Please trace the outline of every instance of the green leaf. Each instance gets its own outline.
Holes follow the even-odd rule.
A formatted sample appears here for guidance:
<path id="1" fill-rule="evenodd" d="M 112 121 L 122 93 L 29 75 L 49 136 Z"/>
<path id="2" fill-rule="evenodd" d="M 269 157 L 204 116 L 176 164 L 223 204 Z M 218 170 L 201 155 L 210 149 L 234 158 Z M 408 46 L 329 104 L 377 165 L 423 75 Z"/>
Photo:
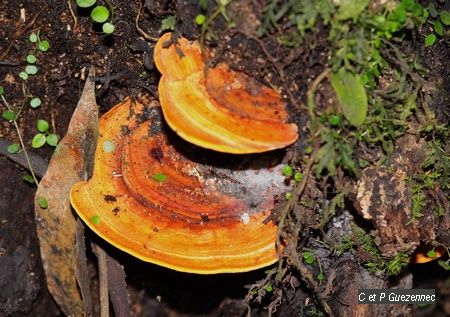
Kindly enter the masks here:
<path id="1" fill-rule="evenodd" d="M 91 219 L 92 223 L 96 224 L 96 225 L 100 224 L 101 220 L 101 219 L 97 214 L 95 217 L 94 215 Z"/>
<path id="2" fill-rule="evenodd" d="M 431 258 L 435 258 L 437 255 L 434 248 L 433 249 L 427 252 L 427 257 Z"/>
<path id="3" fill-rule="evenodd" d="M 33 108 L 38 108 L 42 103 L 39 97 L 35 97 L 30 100 L 30 107 Z"/>
<path id="4" fill-rule="evenodd" d="M 38 119 L 37 122 L 37 128 L 40 132 L 44 133 L 45 132 L 49 129 L 49 123 L 45 120 L 42 119 Z"/>
<path id="5" fill-rule="evenodd" d="M 431 46 L 436 42 L 437 38 L 435 34 L 434 33 L 430 33 L 432 34 L 428 34 L 425 38 L 425 42 L 424 40 L 425 47 L 427 47 Z"/>
<path id="6" fill-rule="evenodd" d="M 430 2 L 428 6 L 428 10 L 431 17 L 436 18 L 438 14 L 434 4 L 433 2 Z"/>
<path id="7" fill-rule="evenodd" d="M 15 119 L 15 115 L 14 112 L 8 110 L 4 110 L 6 111 L 3 111 L 3 118 L 8 121 L 13 121 Z"/>
<path id="8" fill-rule="evenodd" d="M 47 209 L 48 207 L 48 202 L 46 198 L 45 197 L 41 197 L 38 202 L 40 207 L 43 209 Z"/>
<path id="9" fill-rule="evenodd" d="M 450 260 L 445 261 L 441 260 L 438 260 L 438 264 L 443 268 L 448 271 L 450 271 Z"/>
<path id="10" fill-rule="evenodd" d="M 323 281 L 325 278 L 325 276 L 322 272 L 317 275 L 317 278 L 319 281 Z"/>
<path id="11" fill-rule="evenodd" d="M 161 31 L 170 30 L 175 30 L 176 23 L 176 19 L 175 16 L 171 15 L 162 20 L 160 29 Z"/>
<path id="12" fill-rule="evenodd" d="M 35 184 L 34 177 L 33 179 L 32 175 L 25 175 L 21 178 L 25 181 L 31 184 Z"/>
<path id="13" fill-rule="evenodd" d="M 25 68 L 25 72 L 29 75 L 33 75 L 37 74 L 38 70 L 38 68 L 34 65 L 27 65 Z"/>
<path id="14" fill-rule="evenodd" d="M 98 23 L 102 23 L 106 21 L 108 19 L 109 15 L 109 10 L 104 6 L 97 6 L 92 10 L 91 15 L 91 17 L 94 21 Z"/>
<path id="15" fill-rule="evenodd" d="M 450 13 L 448 11 L 442 10 L 440 13 L 440 18 L 442 22 L 444 25 L 449 26 L 450 24 Z"/>
<path id="16" fill-rule="evenodd" d="M 285 199 L 288 201 L 292 199 L 292 193 L 290 192 L 286 192 L 285 195 Z"/>
<path id="17" fill-rule="evenodd" d="M 433 27 L 436 34 L 442 36 L 444 33 L 444 28 L 441 22 L 437 20 L 433 23 Z"/>
<path id="18" fill-rule="evenodd" d="M 3 95 L 4 94 L 4 90 L 3 86 L 0 86 L 0 95 Z"/>
<path id="19" fill-rule="evenodd" d="M 301 182 L 303 178 L 303 174 L 300 172 L 296 172 L 294 175 L 294 180 L 297 182 Z"/>
<path id="20" fill-rule="evenodd" d="M 82 8 L 86 8 L 90 7 L 95 4 L 96 0 L 76 0 L 77 7 L 78 6 Z"/>
<path id="21" fill-rule="evenodd" d="M 269 284 L 267 284 L 264 288 L 266 292 L 272 292 L 273 291 L 273 287 Z"/>
<path id="22" fill-rule="evenodd" d="M 32 54 L 28 55 L 27 54 L 26 61 L 30 64 L 35 64 L 37 60 L 36 56 Z"/>
<path id="23" fill-rule="evenodd" d="M 114 32 L 115 28 L 116 27 L 112 24 L 108 22 L 107 22 L 103 24 L 102 29 L 105 34 L 112 34 Z"/>
<path id="24" fill-rule="evenodd" d="M 308 251 L 304 251 L 306 252 L 303 252 L 303 257 L 305 261 L 305 263 L 310 264 L 310 266 L 313 262 L 314 263 L 315 258 L 313 253 Z"/>
<path id="25" fill-rule="evenodd" d="M 27 80 L 28 78 L 28 74 L 24 71 L 23 71 L 19 73 L 19 77 L 24 80 Z"/>
<path id="26" fill-rule="evenodd" d="M 44 52 L 48 51 L 48 50 L 50 46 L 48 41 L 46 40 L 39 42 L 38 47 L 40 51 Z"/>
<path id="27" fill-rule="evenodd" d="M 367 95 L 361 79 L 359 75 L 355 75 L 348 71 L 343 67 L 336 73 L 331 73 L 331 82 L 343 111 L 345 117 L 352 125 L 357 126 L 361 125 L 366 119 L 368 107 Z"/>
<path id="28" fill-rule="evenodd" d="M 161 183 L 167 180 L 167 175 L 166 175 L 163 173 L 157 173 L 153 175 L 153 179 L 158 182 Z"/>
<path id="29" fill-rule="evenodd" d="M 58 143 L 58 136 L 55 134 L 51 133 L 47 135 L 47 139 L 46 140 L 47 144 L 53 147 L 56 147 Z"/>
<path id="30" fill-rule="evenodd" d="M 29 37 L 30 42 L 35 43 L 38 41 L 38 38 L 36 33 L 31 33 Z"/>
<path id="31" fill-rule="evenodd" d="M 20 145 L 18 144 L 10 144 L 7 148 L 7 152 L 11 154 L 17 153 L 20 149 Z"/>
<path id="32" fill-rule="evenodd" d="M 291 175 L 292 177 L 293 171 L 292 167 L 288 165 L 284 165 L 282 169 L 283 175 L 286 177 L 290 177 Z"/>
<path id="33" fill-rule="evenodd" d="M 195 23 L 199 26 L 203 25 L 204 24 L 206 20 L 206 16 L 203 14 L 198 14 L 195 19 Z"/>
<path id="34" fill-rule="evenodd" d="M 338 126 L 340 122 L 340 117 L 338 115 L 334 115 L 330 117 L 329 120 L 330 124 L 333 126 Z"/>
<path id="35" fill-rule="evenodd" d="M 46 135 L 41 133 L 38 133 L 33 137 L 32 142 L 31 144 L 33 148 L 39 148 L 46 144 Z"/>
<path id="36" fill-rule="evenodd" d="M 351 19 L 356 20 L 358 17 L 364 10 L 367 6 L 369 4 L 370 0 L 341 0 L 339 5 L 339 9 L 337 15 L 336 15 L 338 20 L 344 20 Z"/>

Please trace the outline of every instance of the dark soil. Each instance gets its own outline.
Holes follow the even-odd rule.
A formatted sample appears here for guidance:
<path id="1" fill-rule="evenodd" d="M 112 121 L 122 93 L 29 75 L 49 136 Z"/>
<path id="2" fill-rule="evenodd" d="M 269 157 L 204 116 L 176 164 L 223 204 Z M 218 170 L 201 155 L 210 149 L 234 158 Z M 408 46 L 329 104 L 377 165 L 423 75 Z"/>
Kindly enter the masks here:
<path id="1" fill-rule="evenodd" d="M 139 1 L 114 0 L 116 31 L 113 36 L 106 36 L 92 23 L 87 10 L 76 9 L 74 1 L 48 0 L 2 0 L 0 6 L 0 85 L 4 87 L 6 98 L 11 105 L 20 105 L 28 100 L 27 95 L 39 96 L 44 103 L 39 109 L 32 109 L 26 105 L 21 115 L 19 124 L 24 140 L 29 147 L 33 136 L 37 131 L 35 125 L 37 119 L 46 119 L 59 136 L 63 136 L 78 100 L 90 66 L 95 65 L 97 72 L 97 100 L 102 114 L 127 96 L 146 99 L 157 96 L 157 86 L 159 75 L 152 62 L 153 42 L 145 40 L 134 27 Z M 29 172 L 0 155 L 0 316 L 60 316 L 61 313 L 48 292 L 44 276 L 35 229 L 33 199 L 35 188 L 21 179 Z M 87 237 L 103 246 L 107 252 L 125 266 L 133 316 L 246 316 L 248 307 L 243 301 L 248 291 L 246 287 L 266 277 L 264 270 L 239 274 L 204 276 L 177 272 L 140 261 L 98 240 L 96 236 L 88 232 Z M 306 46 L 294 50 L 279 46 L 275 38 L 266 38 L 262 43 L 251 33 L 255 19 L 259 18 L 263 7 L 261 1 L 241 1 L 233 10 L 242 16 L 236 20 L 238 32 L 224 29 L 217 40 L 210 42 L 216 60 L 227 61 L 233 68 L 247 73 L 270 86 L 279 87 L 288 103 L 293 119 L 300 128 L 300 141 L 291 150 L 285 159 L 291 158 L 307 146 L 306 113 L 300 105 L 305 102 L 308 83 L 322 71 L 327 58 L 323 53 L 326 49 L 325 39 L 315 39 L 315 48 L 312 52 Z M 325 267 L 343 279 L 345 285 L 331 289 L 337 316 L 343 315 L 348 308 L 341 296 L 347 295 L 358 286 L 379 286 L 398 285 L 440 289 L 442 293 L 442 306 L 438 311 L 442 316 L 450 311 L 450 287 L 443 282 L 450 275 L 434 262 L 420 267 L 410 267 L 411 275 L 400 276 L 395 282 L 368 276 L 354 258 L 344 258 L 341 263 L 324 263 Z M 429 85 L 441 87 L 437 96 L 433 96 L 431 106 L 440 122 L 448 122 L 450 115 L 450 67 L 448 47 L 441 45 L 436 50 L 424 51 L 422 41 L 411 39 L 406 50 L 410 55 L 417 55 L 431 72 Z M 143 2 L 140 26 L 148 35 L 159 38 L 162 19 L 172 14 L 178 17 L 177 29 L 189 38 L 198 38 L 199 32 L 192 22 L 198 11 L 197 6 L 187 1 L 147 1 Z M 305 314 L 305 306 L 314 297 L 312 289 L 306 292 L 298 278 L 293 277 L 280 291 L 283 297 L 277 308 L 277 316 L 301 316 Z M 47 53 L 37 52 L 39 73 L 27 79 L 25 88 L 18 74 L 26 66 L 25 57 L 35 49 L 28 39 L 32 31 L 39 32 L 41 38 L 49 40 L 51 48 Z M 12 124 L 0 120 L 0 138 L 19 143 Z M 251 316 L 267 316 L 268 299 L 261 304 L 252 306 Z M 46 161 L 52 156 L 52 148 L 46 146 L 33 152 Z M 97 277 L 95 257 L 89 253 L 91 278 Z M 349 203 L 353 220 L 363 221 Z M 387 316 L 393 312 L 380 309 L 377 316 Z M 323 91 L 321 95 L 324 103 L 328 102 L 329 92 Z M 69 9 L 70 2 L 77 25 Z M 323 258 L 332 256 L 323 250 Z M 367 279 L 362 284 L 361 275 Z"/>

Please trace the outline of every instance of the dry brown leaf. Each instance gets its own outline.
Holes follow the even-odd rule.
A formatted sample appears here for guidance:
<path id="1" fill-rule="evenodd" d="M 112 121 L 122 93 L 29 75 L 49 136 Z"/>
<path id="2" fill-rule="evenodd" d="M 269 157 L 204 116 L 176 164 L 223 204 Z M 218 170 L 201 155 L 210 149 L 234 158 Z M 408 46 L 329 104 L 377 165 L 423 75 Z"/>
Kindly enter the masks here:
<path id="1" fill-rule="evenodd" d="M 76 236 L 76 218 L 70 207 L 69 193 L 73 184 L 87 178 L 91 167 L 98 134 L 98 110 L 95 98 L 94 83 L 89 78 L 93 75 L 93 71 L 91 71 L 78 104 L 70 122 L 69 127 L 65 136 L 58 145 L 50 162 L 47 172 L 40 182 L 35 198 L 35 214 L 37 225 L 37 232 L 40 243 L 40 251 L 49 290 L 56 301 L 66 316 L 83 316 L 83 305 L 76 278 L 76 268 L 77 262 L 75 242 Z M 48 203 L 48 208 L 42 209 L 38 201 L 44 198 Z"/>

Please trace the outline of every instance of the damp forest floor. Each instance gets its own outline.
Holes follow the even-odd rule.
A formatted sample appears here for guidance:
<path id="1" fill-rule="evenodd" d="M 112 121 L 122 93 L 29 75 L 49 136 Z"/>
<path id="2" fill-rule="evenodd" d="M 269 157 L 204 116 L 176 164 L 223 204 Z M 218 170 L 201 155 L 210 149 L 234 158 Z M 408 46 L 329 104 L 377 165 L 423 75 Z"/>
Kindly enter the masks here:
<path id="1" fill-rule="evenodd" d="M 419 265 L 410 262 L 419 244 L 428 251 L 445 250 L 450 246 L 449 186 L 447 182 L 450 165 L 449 121 L 450 117 L 450 60 L 447 24 L 441 25 L 445 34 L 429 47 L 423 41 L 436 27 L 434 23 L 439 16 L 415 23 L 420 13 L 406 9 L 406 19 L 398 18 L 402 27 L 392 31 L 395 41 L 385 33 L 378 39 L 364 33 L 366 25 L 356 16 L 342 17 L 346 11 L 335 6 L 341 1 L 316 0 L 317 5 L 308 7 L 309 1 L 273 1 L 255 0 L 233 1 L 193 1 L 109 0 L 104 3 L 114 9 L 115 32 L 108 36 L 91 20 L 88 9 L 78 8 L 73 0 L 2 0 L 0 5 L 0 85 L 9 104 L 22 109 L 17 123 L 26 148 L 40 158 L 45 167 L 55 149 L 47 144 L 39 148 L 31 147 L 39 119 L 49 123 L 48 133 L 63 137 L 80 96 L 90 67 L 96 68 L 96 97 L 101 115 L 128 96 L 142 100 L 155 99 L 160 76 L 153 62 L 154 40 L 167 30 L 173 30 L 190 39 L 201 39 L 214 53 L 213 63 L 224 62 L 280 92 L 286 102 L 291 121 L 299 127 L 300 140 L 284 152 L 283 163 L 293 169 L 293 175 L 286 171 L 287 181 L 295 184 L 294 192 L 278 199 L 279 205 L 274 213 L 281 231 L 280 238 L 289 243 L 280 263 L 268 268 L 246 273 L 203 276 L 177 272 L 140 261 L 108 246 L 104 247 L 124 266 L 132 316 L 344 316 L 445 316 L 450 314 L 450 266 L 446 250 L 440 260 Z M 4 148 L 0 158 L 0 316 L 63 316 L 48 290 L 40 257 L 33 203 L 36 186 L 26 181 L 29 171 L 9 158 Z M 372 309 L 354 303 L 357 288 L 434 288 L 439 296 L 434 305 L 397 305 Z M 343 112 L 331 80 L 341 67 L 364 77 L 369 103 L 365 123 L 356 127 L 350 123 L 356 118 Z M 12 122 L 0 118 L 0 140 L 5 144 L 18 144 L 20 140 Z M 359 15 L 393 11 L 400 1 L 372 1 Z M 18 76 L 28 64 L 26 57 L 31 54 L 37 57 L 38 72 L 24 80 Z M 98 289 L 96 258 L 88 249 L 88 266 L 94 295 Z M 30 40 L 31 33 L 39 34 L 39 41 L 49 41 L 49 50 L 41 51 Z M 371 50 L 375 41 L 380 41 L 379 58 L 366 49 L 357 50 L 367 44 Z M 450 10 L 449 1 L 435 1 L 436 10 Z M 401 1 L 406 7 L 410 2 L 428 9 L 429 1 Z M 36 96 L 42 101 L 40 106 L 32 107 L 28 104 Z M 207 17 L 202 26 L 196 25 L 199 13 Z M 98 298 L 94 298 L 94 316 L 99 315 Z M 98 239 L 93 233 L 87 232 L 87 239 Z M 393 197 L 384 197 L 382 191 L 391 193 Z M 359 98 L 356 91 L 350 98 Z M 293 180 L 295 172 L 302 174 Z M 3 101 L 0 110 L 6 111 Z"/>

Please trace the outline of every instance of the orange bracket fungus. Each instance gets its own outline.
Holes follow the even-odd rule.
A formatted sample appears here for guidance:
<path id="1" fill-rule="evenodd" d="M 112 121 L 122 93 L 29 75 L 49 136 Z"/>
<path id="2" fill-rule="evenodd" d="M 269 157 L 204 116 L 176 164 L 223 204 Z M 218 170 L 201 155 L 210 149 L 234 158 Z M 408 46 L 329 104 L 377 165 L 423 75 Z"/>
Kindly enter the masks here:
<path id="1" fill-rule="evenodd" d="M 169 126 L 182 138 L 196 145 L 221 152 L 238 154 L 259 153 L 285 147 L 295 142 L 298 138 L 297 125 L 286 123 L 287 117 L 287 112 L 279 94 L 274 90 L 264 86 L 253 79 L 241 73 L 231 70 L 227 65 L 222 63 L 213 68 L 206 67 L 205 58 L 210 54 L 205 49 L 202 53 L 199 43 L 182 38 L 171 44 L 172 33 L 166 33 L 157 42 L 154 55 L 155 64 L 162 75 L 158 87 L 160 101 L 164 116 Z"/>
<path id="2" fill-rule="evenodd" d="M 72 188 L 70 197 L 72 205 L 84 222 L 96 233 L 115 246 L 143 260 L 181 271 L 205 274 L 248 271 L 269 265 L 277 261 L 278 255 L 275 247 L 276 226 L 270 219 L 276 197 L 287 190 L 281 171 L 283 165 L 273 162 L 274 153 L 257 157 L 246 155 L 237 157 L 206 150 L 185 142 L 166 128 L 162 120 L 160 107 L 154 102 L 153 106 L 144 106 L 128 99 L 114 107 L 99 120 L 100 135 L 95 155 L 93 176 L 89 181 L 76 183 Z"/>

